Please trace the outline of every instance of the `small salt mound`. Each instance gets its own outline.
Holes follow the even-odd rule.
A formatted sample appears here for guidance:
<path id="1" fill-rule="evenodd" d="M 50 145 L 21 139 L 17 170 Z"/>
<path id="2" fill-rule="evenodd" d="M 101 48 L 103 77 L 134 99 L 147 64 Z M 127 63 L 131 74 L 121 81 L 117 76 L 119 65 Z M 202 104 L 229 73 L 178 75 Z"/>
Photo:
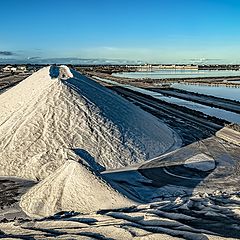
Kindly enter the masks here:
<path id="1" fill-rule="evenodd" d="M 209 171 L 214 169 L 215 167 L 215 160 L 211 157 L 205 154 L 201 153 L 202 154 L 198 154 L 190 158 L 185 161 L 184 167 L 195 169 L 202 171 Z"/>
<path id="2" fill-rule="evenodd" d="M 68 160 L 65 164 L 44 180 L 29 190 L 21 199 L 20 205 L 24 212 L 31 217 L 37 218 L 49 216 L 61 211 L 75 211 L 83 213 L 87 213 L 104 209 L 111 209 L 128 207 L 135 204 L 134 202 L 125 197 L 111 187 L 100 177 L 96 175 L 89 169 L 83 165 L 73 160 Z"/>

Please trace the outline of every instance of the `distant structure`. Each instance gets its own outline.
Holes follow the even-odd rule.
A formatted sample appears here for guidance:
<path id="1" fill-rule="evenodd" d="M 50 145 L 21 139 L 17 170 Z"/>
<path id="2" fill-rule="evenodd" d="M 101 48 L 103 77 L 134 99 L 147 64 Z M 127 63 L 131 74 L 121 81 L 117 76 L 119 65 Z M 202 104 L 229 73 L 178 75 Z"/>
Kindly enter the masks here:
<path id="1" fill-rule="evenodd" d="M 14 72 L 23 73 L 27 71 L 27 67 L 23 65 L 15 66 L 8 65 L 2 68 L 2 72 L 6 72 L 10 73 L 9 72 L 13 73 Z"/>
<path id="2" fill-rule="evenodd" d="M 146 64 L 138 66 L 137 67 L 137 71 L 149 71 L 166 70 L 164 69 L 171 70 L 198 70 L 198 65 L 185 65 L 167 64 L 162 64 L 158 65 L 154 64 Z"/>
<path id="3" fill-rule="evenodd" d="M 26 72 L 27 71 L 27 67 L 23 65 L 21 66 L 17 66 L 17 72 Z"/>
<path id="4" fill-rule="evenodd" d="M 2 69 L 3 72 L 16 72 L 17 68 L 10 65 L 8 65 L 3 68 Z"/>

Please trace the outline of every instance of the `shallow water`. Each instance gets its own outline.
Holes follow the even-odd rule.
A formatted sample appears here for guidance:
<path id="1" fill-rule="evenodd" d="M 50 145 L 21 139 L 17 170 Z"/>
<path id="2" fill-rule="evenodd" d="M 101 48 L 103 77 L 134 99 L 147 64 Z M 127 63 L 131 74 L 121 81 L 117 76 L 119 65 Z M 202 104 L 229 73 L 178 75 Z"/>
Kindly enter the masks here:
<path id="1" fill-rule="evenodd" d="M 225 110 L 213 107 L 211 107 L 193 102 L 173 97 L 166 97 L 159 93 L 147 90 L 132 86 L 128 85 L 121 84 L 110 80 L 99 78 L 96 77 L 96 79 L 115 85 L 120 86 L 139 92 L 146 94 L 158 99 L 181 106 L 183 106 L 193 110 L 196 110 L 206 114 L 210 116 L 212 116 L 229 121 L 229 122 L 240 123 L 240 114 L 235 113 Z"/>
<path id="2" fill-rule="evenodd" d="M 229 99 L 239 101 L 240 103 L 240 88 L 236 88 L 219 86 L 220 87 L 214 86 L 208 86 L 189 84 L 179 83 L 175 83 L 171 85 L 171 86 L 175 88 L 193 92 L 202 94 L 209 95 L 217 97 Z"/>
<path id="3" fill-rule="evenodd" d="M 157 70 L 159 71 L 139 72 L 130 72 L 114 73 L 111 75 L 119 77 L 136 78 L 144 79 L 145 78 L 155 79 L 176 78 L 183 78 L 204 77 L 209 77 L 230 76 L 240 76 L 240 71 L 232 71 L 222 70 L 218 71 L 214 70 Z"/>
<path id="4" fill-rule="evenodd" d="M 167 99 L 161 99 L 166 101 L 167 102 L 173 103 L 177 105 L 186 107 L 190 109 L 202 112 L 205 114 L 229 121 L 229 122 L 240 123 L 240 114 L 235 113 L 225 110 L 213 107 L 205 106 L 207 105 L 200 104 L 193 102 L 180 99 L 172 97 L 167 97 Z"/>

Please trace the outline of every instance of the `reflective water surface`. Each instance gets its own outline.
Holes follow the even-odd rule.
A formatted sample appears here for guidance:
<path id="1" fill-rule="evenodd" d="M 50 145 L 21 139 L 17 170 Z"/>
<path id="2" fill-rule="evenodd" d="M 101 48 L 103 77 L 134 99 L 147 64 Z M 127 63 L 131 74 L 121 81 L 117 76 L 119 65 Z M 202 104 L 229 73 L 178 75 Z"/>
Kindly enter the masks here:
<path id="1" fill-rule="evenodd" d="M 128 85 L 122 84 L 109 80 L 97 77 L 95 78 L 104 82 L 110 83 L 114 85 L 120 86 L 139 92 L 146 94 L 158 99 L 181 106 L 183 106 L 193 110 L 196 110 L 204 113 L 210 116 L 212 116 L 229 121 L 229 122 L 240 123 L 240 115 L 229 111 L 213 107 L 211 107 L 201 104 L 196 103 L 191 101 L 183 100 L 178 98 L 172 97 L 166 97 L 159 93 L 151 91 L 136 87 Z M 226 88 L 229 89 L 233 89 L 231 88 Z M 240 88 L 237 90 L 240 91 Z M 189 86 L 191 85 L 186 85 Z"/>
<path id="2" fill-rule="evenodd" d="M 132 78 L 138 78 L 142 79 L 147 78 L 155 79 L 176 78 L 183 78 L 204 77 L 209 77 L 230 76 L 240 76 L 240 71 L 234 71 L 218 70 L 220 71 L 212 70 L 171 70 L 166 69 L 166 70 L 151 71 L 145 72 L 124 72 L 111 74 L 114 76 Z"/>

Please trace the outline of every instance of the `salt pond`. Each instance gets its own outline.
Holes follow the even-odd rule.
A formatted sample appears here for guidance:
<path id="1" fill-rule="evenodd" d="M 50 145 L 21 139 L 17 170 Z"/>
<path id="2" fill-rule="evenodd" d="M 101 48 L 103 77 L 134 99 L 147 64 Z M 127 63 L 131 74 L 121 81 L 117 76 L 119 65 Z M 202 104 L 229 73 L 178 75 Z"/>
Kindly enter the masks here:
<path id="1" fill-rule="evenodd" d="M 179 83 L 175 83 L 171 85 L 174 88 L 180 89 L 197 93 L 214 96 L 217 97 L 229 99 L 239 101 L 240 103 L 240 88 L 236 88 L 219 86 L 220 87 L 214 86 L 209 86 L 190 84 Z"/>
<path id="2" fill-rule="evenodd" d="M 170 70 L 167 69 L 163 70 L 154 71 L 138 72 L 128 72 L 114 73 L 111 75 L 119 77 L 136 78 L 144 79 L 145 78 L 156 79 L 177 78 L 184 78 L 203 77 L 209 77 L 230 76 L 240 76 L 240 71 L 232 71 L 222 70 L 218 71 L 214 70 L 178 70 L 180 69 L 174 70 Z"/>
<path id="3" fill-rule="evenodd" d="M 212 116 L 229 121 L 229 122 L 240 123 L 240 115 L 236 113 L 213 107 L 211 107 L 201 104 L 196 103 L 191 101 L 183 100 L 178 98 L 172 97 L 167 97 L 162 95 L 162 94 L 151 91 L 136 87 L 128 85 L 122 84 L 109 80 L 97 77 L 94 77 L 97 79 L 104 82 L 110 83 L 114 85 L 121 86 L 125 88 L 129 89 L 146 94 L 158 99 L 181 106 L 183 106 L 193 110 L 196 110 L 204 113 L 210 116 Z M 237 90 L 240 91 L 240 89 Z M 186 85 L 189 86 L 191 85 Z"/>

